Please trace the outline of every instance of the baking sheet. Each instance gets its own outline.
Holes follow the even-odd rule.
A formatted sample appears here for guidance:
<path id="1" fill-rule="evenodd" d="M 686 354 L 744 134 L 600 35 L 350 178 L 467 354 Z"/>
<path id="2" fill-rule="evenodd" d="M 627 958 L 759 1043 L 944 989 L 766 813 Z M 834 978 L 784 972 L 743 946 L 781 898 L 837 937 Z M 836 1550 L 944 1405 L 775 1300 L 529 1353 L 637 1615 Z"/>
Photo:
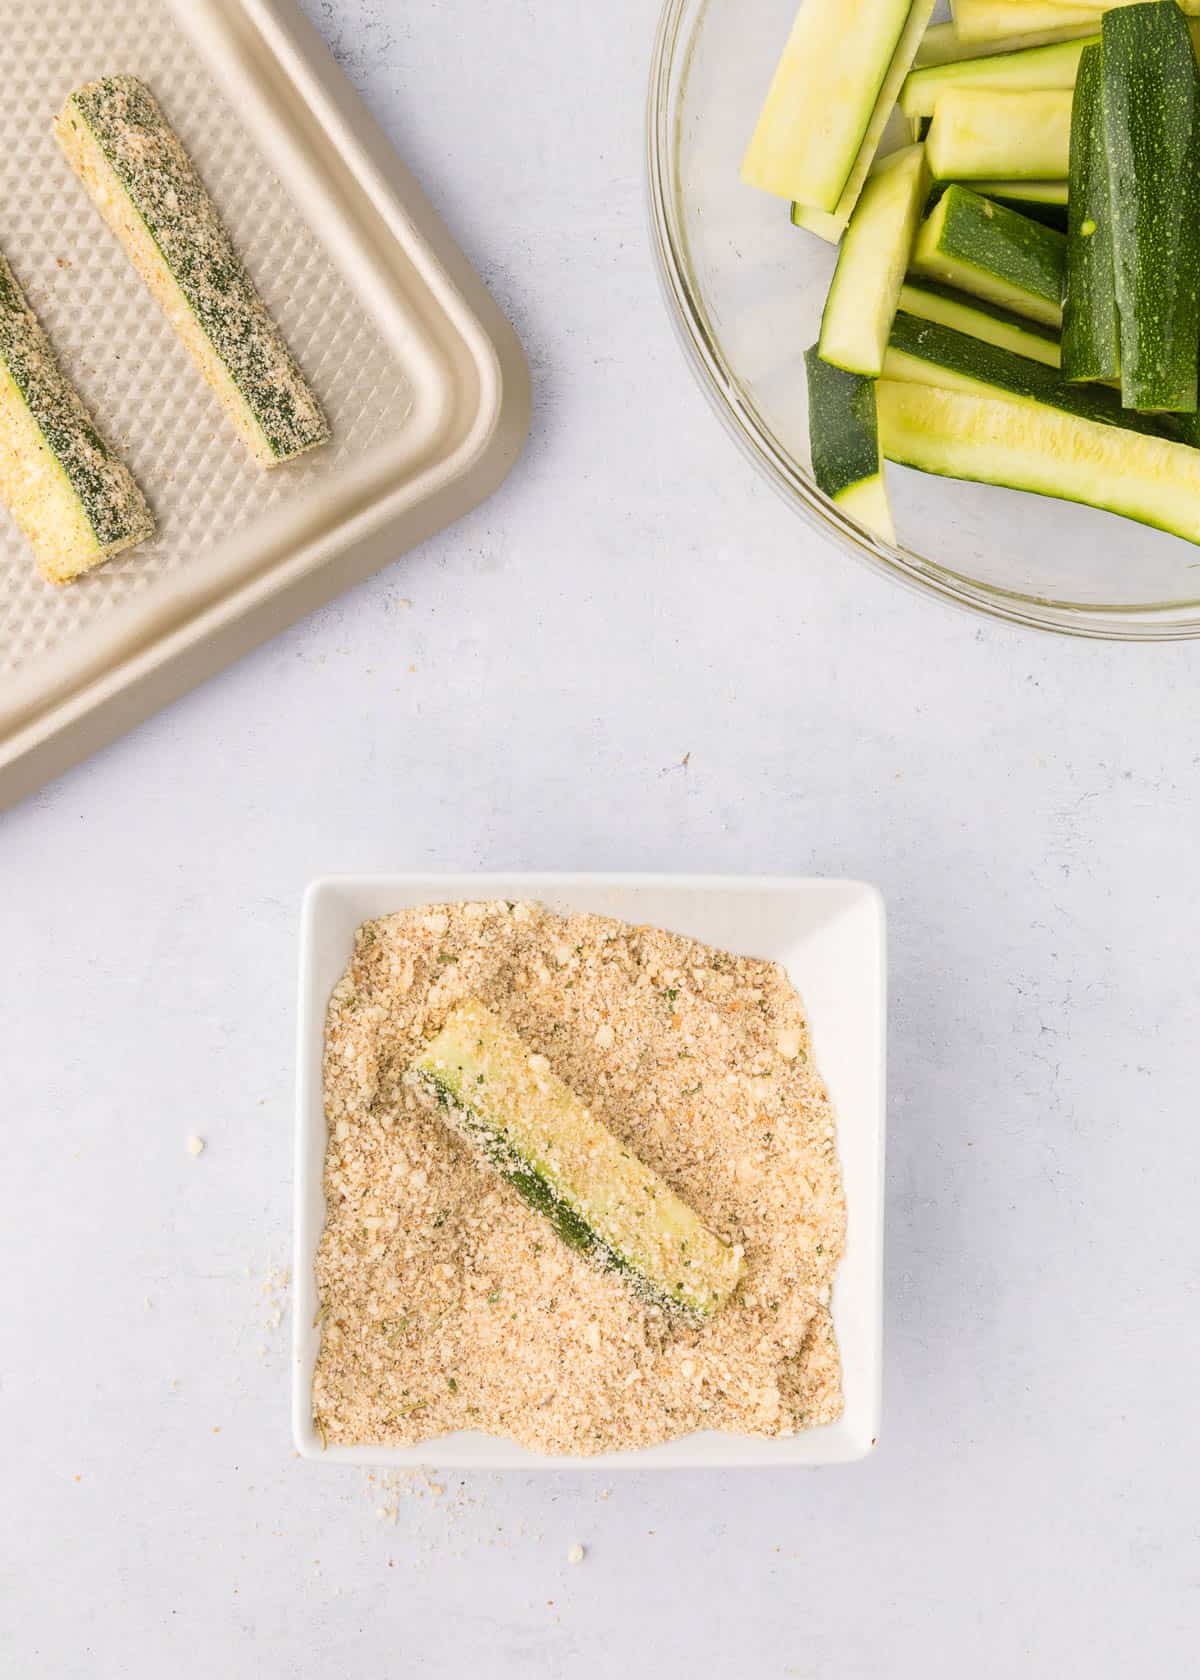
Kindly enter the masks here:
<path id="1" fill-rule="evenodd" d="M 6 97 L 0 106 L 0 243 L 101 428 L 124 456 L 158 515 L 158 537 L 62 590 L 42 581 L 12 520 L 0 512 L 0 804 L 9 801 L 476 502 L 507 470 L 523 439 L 529 409 L 524 368 L 515 340 L 428 211 L 304 18 L 288 0 L 0 0 L 6 46 Z M 256 466 L 59 152 L 50 122 L 73 85 L 114 71 L 139 74 L 153 87 L 203 174 L 261 291 L 332 420 L 332 445 L 266 474 Z"/>

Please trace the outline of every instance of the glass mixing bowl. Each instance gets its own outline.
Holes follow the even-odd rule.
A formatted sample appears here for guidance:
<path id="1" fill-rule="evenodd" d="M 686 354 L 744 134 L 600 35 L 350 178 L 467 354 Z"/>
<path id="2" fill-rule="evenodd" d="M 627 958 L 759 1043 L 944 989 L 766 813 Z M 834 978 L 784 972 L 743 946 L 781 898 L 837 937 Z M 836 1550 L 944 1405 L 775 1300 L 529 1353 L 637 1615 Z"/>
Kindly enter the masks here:
<path id="1" fill-rule="evenodd" d="M 836 252 L 824 242 L 791 226 L 788 205 L 739 182 L 741 159 L 795 12 L 797 0 L 666 0 L 655 45 L 648 111 L 649 182 L 655 240 L 665 292 L 697 376 L 730 429 L 757 465 L 806 518 L 858 559 L 920 588 L 994 616 L 1080 635 L 1130 639 L 1171 639 L 1200 635 L 1200 548 L 1090 508 L 1007 490 L 941 479 L 889 465 L 887 470 L 900 547 L 884 545 L 823 497 L 811 479 L 803 351 L 815 341 Z"/>

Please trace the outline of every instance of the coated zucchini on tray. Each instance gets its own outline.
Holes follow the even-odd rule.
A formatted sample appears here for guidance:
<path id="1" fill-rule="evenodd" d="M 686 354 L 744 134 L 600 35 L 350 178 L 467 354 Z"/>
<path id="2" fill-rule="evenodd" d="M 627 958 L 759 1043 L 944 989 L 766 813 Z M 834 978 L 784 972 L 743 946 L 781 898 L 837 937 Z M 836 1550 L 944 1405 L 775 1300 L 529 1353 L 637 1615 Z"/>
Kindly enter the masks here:
<path id="1" fill-rule="evenodd" d="M 60 368 L 47 335 L 30 308 L 7 261 L 0 254 L 0 494 L 30 543 L 40 572 L 50 583 L 65 584 L 154 533 L 154 519 L 131 474 L 100 436 L 81 399 Z"/>
<path id="2" fill-rule="evenodd" d="M 741 1252 L 721 1242 L 655 1172 L 631 1153 L 553 1072 L 546 1058 L 536 1054 L 485 1005 L 474 1000 L 460 1006 L 412 1067 L 416 1077 L 436 1099 L 449 1122 L 530 1205 L 545 1216 L 564 1243 L 625 1278 L 632 1289 L 655 1304 L 707 1319 L 719 1311 L 739 1282 L 743 1267 Z"/>
<path id="3" fill-rule="evenodd" d="M 91 82 L 72 93 L 55 123 L 56 134 L 67 157 L 259 463 L 271 467 L 324 443 L 330 434 L 324 414 L 267 311 L 193 163 L 148 87 L 134 76 L 118 75 Z"/>
<path id="4" fill-rule="evenodd" d="M 879 455 L 942 476 L 956 476 L 1084 502 L 1200 542 L 1200 110 L 1200 0 L 953 0 L 951 23 L 931 25 L 924 6 L 857 8 L 853 26 L 835 0 L 805 0 L 747 161 L 745 180 L 761 185 L 765 135 L 789 133 L 792 150 L 826 147 L 843 118 L 846 88 L 859 121 L 878 90 L 856 163 L 843 177 L 851 146 L 844 133 L 838 157 L 841 197 L 834 212 L 803 175 L 776 171 L 771 190 L 793 190 L 792 223 L 841 244 L 817 346 L 806 353 L 813 474 L 819 490 L 882 537 L 895 541 Z M 797 42 L 822 40 L 821 60 L 796 61 Z M 905 128 L 910 143 L 899 151 L 891 135 Z M 888 40 L 895 43 L 890 66 L 880 75 Z"/>

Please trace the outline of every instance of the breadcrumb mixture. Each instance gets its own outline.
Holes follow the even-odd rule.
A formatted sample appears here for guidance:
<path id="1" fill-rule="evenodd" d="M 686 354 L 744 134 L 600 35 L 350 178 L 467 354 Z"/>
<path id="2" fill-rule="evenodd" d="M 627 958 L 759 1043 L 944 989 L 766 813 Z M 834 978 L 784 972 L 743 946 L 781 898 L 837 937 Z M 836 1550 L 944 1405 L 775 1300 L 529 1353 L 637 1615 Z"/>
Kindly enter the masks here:
<path id="1" fill-rule="evenodd" d="M 840 1363 L 828 1308 L 832 1278 L 844 1244 L 845 1214 L 831 1105 L 815 1067 L 801 1001 L 778 964 L 730 955 L 681 936 L 589 915 L 559 916 L 537 905 L 501 902 L 415 908 L 363 926 L 328 1008 L 325 1059 L 327 1221 L 317 1260 L 322 1333 L 312 1395 L 322 1437 L 334 1443 L 408 1444 L 462 1428 L 508 1436 L 539 1452 L 585 1454 L 648 1445 L 704 1428 L 775 1437 L 835 1419 L 842 1410 Z M 745 1249 L 746 1278 L 728 1305 L 705 1326 L 641 1302 L 616 1275 L 598 1270 L 561 1243 L 548 1225 L 453 1132 L 408 1071 L 411 1061 L 466 998 L 476 996 L 503 1016 L 610 1129 L 667 1180 L 714 1232 Z"/>

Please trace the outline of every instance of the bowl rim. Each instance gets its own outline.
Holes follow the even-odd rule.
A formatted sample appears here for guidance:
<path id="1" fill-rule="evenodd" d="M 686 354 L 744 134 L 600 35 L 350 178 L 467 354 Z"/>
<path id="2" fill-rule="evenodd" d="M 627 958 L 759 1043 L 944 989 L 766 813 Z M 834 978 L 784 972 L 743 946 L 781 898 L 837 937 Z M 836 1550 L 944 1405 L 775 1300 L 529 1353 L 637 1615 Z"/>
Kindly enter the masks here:
<path id="1" fill-rule="evenodd" d="M 690 54 L 695 32 L 684 26 L 702 18 L 711 0 L 663 0 L 652 53 L 646 112 L 647 196 L 656 269 L 669 314 L 693 372 L 709 402 L 744 453 L 809 524 L 857 560 L 915 590 L 1010 623 L 1092 639 L 1140 642 L 1182 640 L 1200 636 L 1200 601 L 1149 603 L 1138 606 L 1100 605 L 1030 595 L 984 584 L 905 548 L 882 543 L 822 494 L 767 425 L 725 358 L 692 275 L 676 186 L 675 149 L 678 136 L 671 94 L 677 75 L 687 77 L 687 65 L 680 66 L 680 54 Z"/>

